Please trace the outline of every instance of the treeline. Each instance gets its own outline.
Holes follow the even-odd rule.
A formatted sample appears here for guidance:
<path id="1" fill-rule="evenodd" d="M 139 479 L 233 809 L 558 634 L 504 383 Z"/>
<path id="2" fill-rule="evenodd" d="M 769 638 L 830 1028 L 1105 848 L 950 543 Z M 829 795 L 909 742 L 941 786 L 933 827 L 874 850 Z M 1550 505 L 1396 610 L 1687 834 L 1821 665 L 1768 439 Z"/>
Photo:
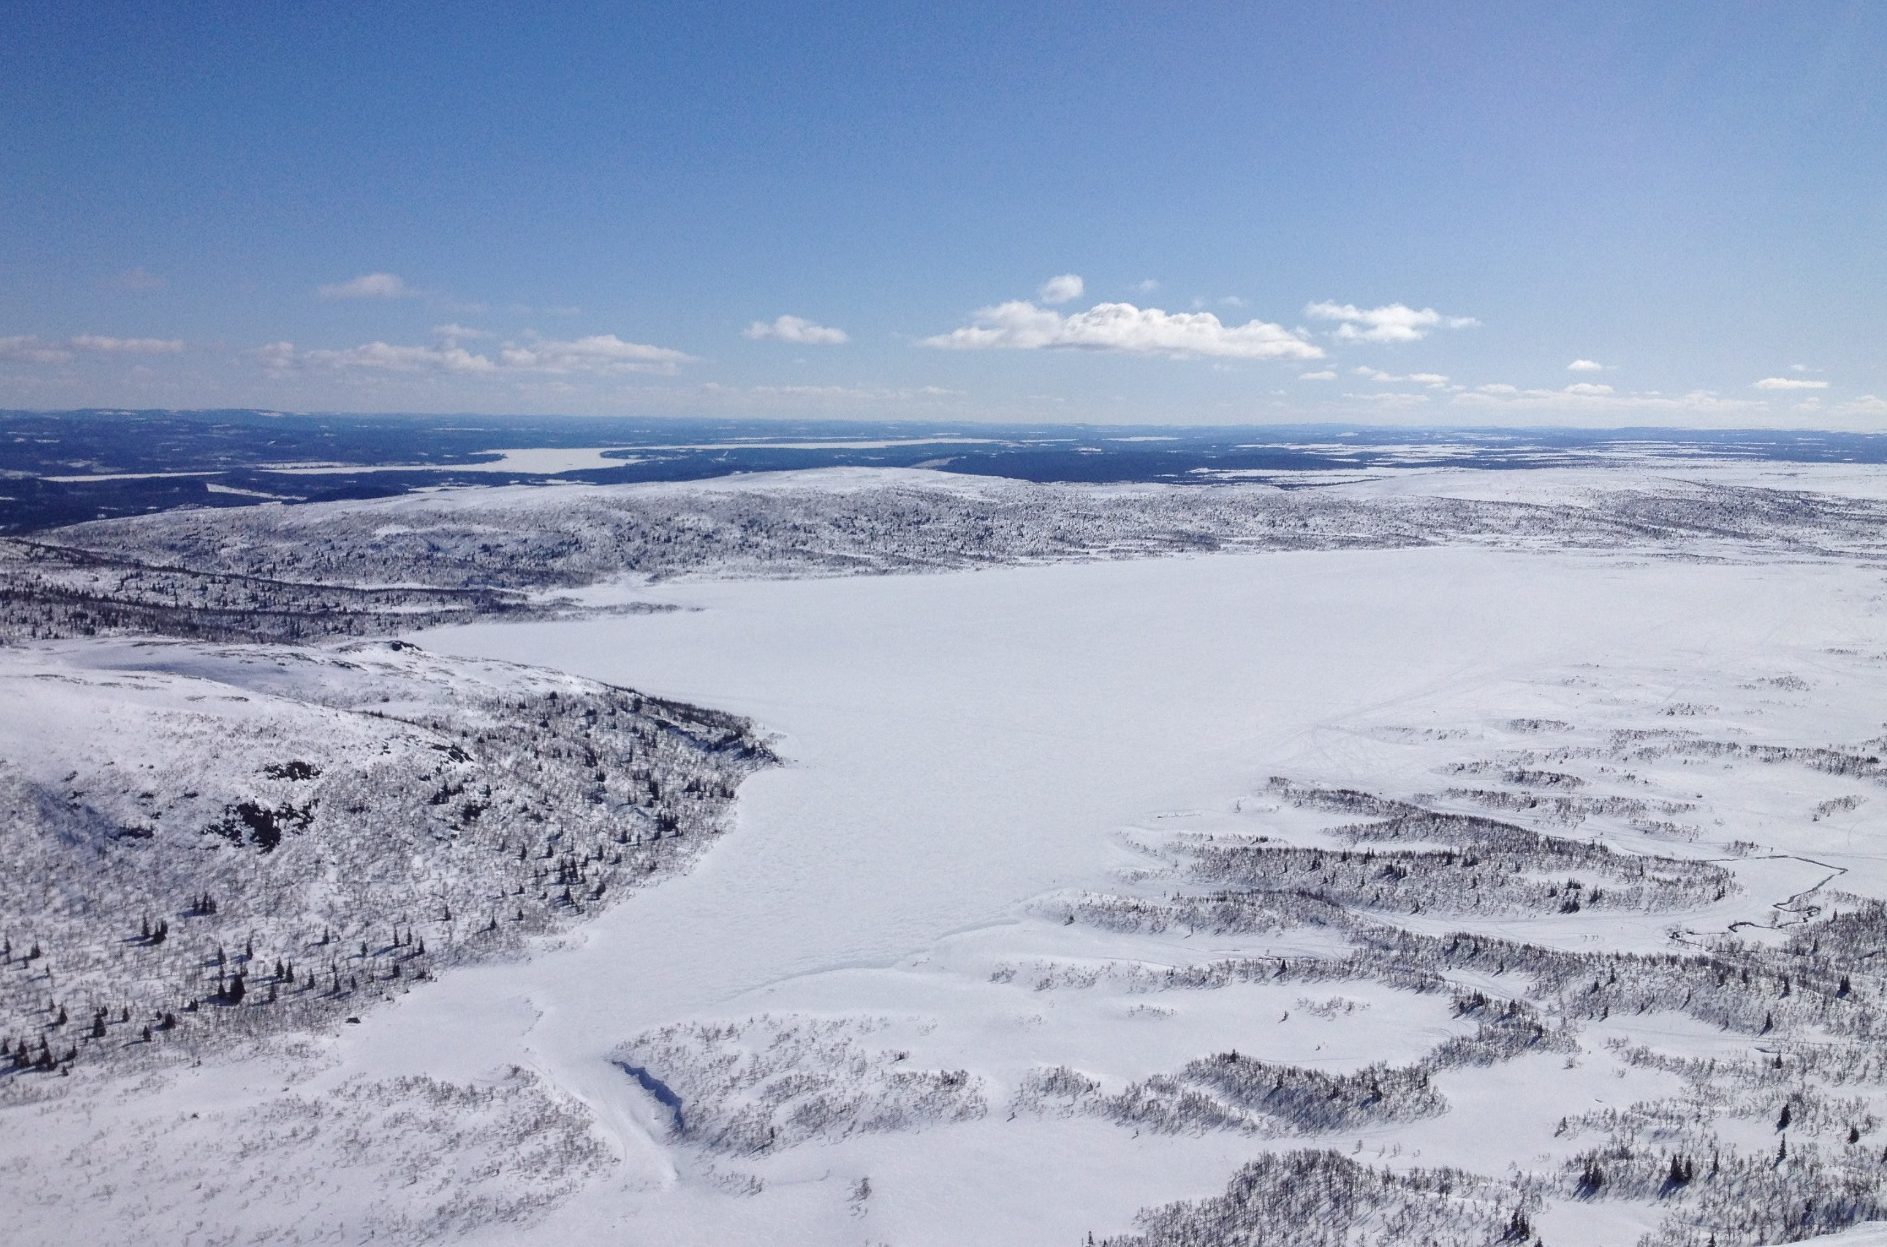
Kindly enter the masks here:
<path id="1" fill-rule="evenodd" d="M 1394 1171 L 1365 1166 L 1330 1150 L 1308 1150 L 1262 1156 L 1241 1168 L 1221 1195 L 1163 1206 L 1140 1214 L 1137 1234 L 1088 1241 L 1099 1247 L 1412 1247 L 1488 1247 L 1535 1242 L 1530 1217 L 1539 1205 L 1537 1194 L 1449 1168 Z"/>

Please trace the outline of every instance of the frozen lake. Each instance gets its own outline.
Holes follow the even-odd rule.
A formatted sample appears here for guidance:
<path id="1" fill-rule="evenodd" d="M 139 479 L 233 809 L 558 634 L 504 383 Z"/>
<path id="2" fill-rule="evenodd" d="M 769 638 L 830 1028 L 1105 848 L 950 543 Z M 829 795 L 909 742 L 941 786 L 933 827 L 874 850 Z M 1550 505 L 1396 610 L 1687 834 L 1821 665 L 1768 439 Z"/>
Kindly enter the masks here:
<path id="1" fill-rule="evenodd" d="M 724 1199 L 691 1179 L 660 1139 L 666 1112 L 610 1063 L 611 1050 L 635 1033 L 682 1019 L 784 1007 L 961 1011 L 956 987 L 912 973 L 956 949 L 1041 944 L 1041 924 L 1023 921 L 1028 901 L 1049 890 L 1099 884 L 1126 858 L 1115 833 L 1166 812 L 1225 810 L 1277 773 L 1312 782 L 1424 785 L 1433 754 L 1409 748 L 1405 774 L 1385 773 L 1379 748 L 1360 777 L 1358 724 L 1551 714 L 1553 690 L 1512 693 L 1536 673 L 1628 654 L 1635 669 L 1684 673 L 1837 634 L 1851 570 L 1632 563 L 1614 558 L 1429 549 L 1248 555 L 999 569 L 933 576 L 668 584 L 644 596 L 688 609 L 581 621 L 473 626 L 419 636 L 434 650 L 550 666 L 751 716 L 778 737 L 785 764 L 742 787 L 737 827 L 689 874 L 615 907 L 531 961 L 461 970 L 346 1029 L 335 1079 L 355 1070 L 471 1078 L 511 1060 L 530 1064 L 588 1102 L 614 1134 L 625 1167 L 559 1211 L 551 1227 L 586 1234 L 625 1224 L 705 1242 L 785 1216 L 795 1230 L 772 1241 L 826 1241 L 840 1206 L 807 1186 L 769 1186 L 767 1198 Z M 987 1241 L 1039 1241 L 1090 1226 L 1120 1230 L 1143 1203 L 1214 1190 L 1252 1143 L 1236 1137 L 1134 1144 L 1146 1164 L 1095 1166 L 1106 1178 L 1082 1181 L 1078 1146 L 1045 1195 L 1040 1172 L 1004 1185 L 966 1160 L 988 1154 L 987 1126 L 848 1145 L 882 1172 L 928 1175 L 882 1195 L 873 1215 L 903 1242 L 959 1242 L 962 1226 L 926 1219 L 954 1182 L 982 1182 L 1004 1232 Z M 990 1070 L 1057 1058 L 1050 1041 L 964 1039 Z M 1200 1016 L 1196 1051 L 1225 1043 L 1225 1020 Z M 831 1169 L 835 1148 L 782 1163 Z M 1039 1128 L 1004 1137 L 1052 1153 Z M 1086 1128 L 1130 1146 L 1113 1126 Z"/>
<path id="2" fill-rule="evenodd" d="M 573 622 L 482 625 L 421 634 L 420 643 L 445 652 L 543 665 L 747 715 L 777 734 L 786 765 L 743 786 L 738 827 L 688 878 L 668 884 L 587 929 L 663 947 L 662 967 L 637 983 L 633 1012 L 692 1006 L 777 978 L 840 966 L 889 964 L 958 929 L 1002 921 L 1033 894 L 1095 878 L 1109 831 L 1160 810 L 1224 807 L 1282 768 L 1305 778 L 1340 777 L 1348 727 L 1361 716 L 1443 691 L 1456 698 L 1519 673 L 1620 653 L 1648 666 L 1759 646 L 1779 631 L 1811 629 L 1819 608 L 1813 595 L 1767 593 L 1751 602 L 1751 569 L 1672 565 L 1652 572 L 1600 560 L 1442 550 L 1279 554 L 998 569 L 951 575 L 687 584 L 655 588 L 648 597 L 692 609 Z"/>

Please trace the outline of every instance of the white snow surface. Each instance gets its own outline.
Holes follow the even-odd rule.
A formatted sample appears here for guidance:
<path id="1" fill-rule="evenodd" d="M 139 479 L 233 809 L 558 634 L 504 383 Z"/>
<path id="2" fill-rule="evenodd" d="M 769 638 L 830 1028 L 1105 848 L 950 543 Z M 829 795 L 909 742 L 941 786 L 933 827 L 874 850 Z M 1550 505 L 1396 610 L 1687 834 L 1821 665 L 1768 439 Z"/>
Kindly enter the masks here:
<path id="1" fill-rule="evenodd" d="M 587 928 L 581 945 L 520 965 L 469 972 L 374 1018 L 338 1050 L 343 1069 L 385 1069 L 404 1060 L 466 1078 L 524 1050 L 613 1121 L 624 1168 L 554 1213 L 546 1233 L 595 1242 L 622 1231 L 677 1242 L 1078 1243 L 1086 1231 L 1123 1233 L 1142 1205 L 1215 1193 L 1252 1144 L 1236 1135 L 1149 1139 L 1109 1125 L 993 1123 L 845 1142 L 756 1168 L 769 1184 L 760 1195 L 723 1196 L 699 1166 L 660 1145 L 666 1116 L 607 1065 L 612 1048 L 635 1032 L 680 1018 L 792 1011 L 898 1016 L 937 1067 L 966 1067 L 1005 1087 L 1037 1064 L 1069 1063 L 1100 1077 L 1142 1076 L 1228 1043 L 1290 1063 L 1410 1059 L 1446 1032 L 1446 1018 L 1350 983 L 1328 995 L 1378 997 L 1358 1021 L 1272 1023 L 1291 1002 L 1188 1002 L 1171 1018 L 1128 1017 L 1132 999 L 1062 1001 L 987 982 L 989 965 L 1033 958 L 1139 958 L 1156 965 L 1227 955 L 1233 946 L 1136 945 L 1029 922 L 1029 900 L 1051 890 L 1094 884 L 1127 858 L 1119 834 L 1178 812 L 1228 810 L 1274 773 L 1330 784 L 1421 782 L 1433 748 L 1389 752 L 1405 770 L 1388 772 L 1361 736 L 1381 724 L 1453 728 L 1520 716 L 1564 717 L 1580 695 L 1537 679 L 1611 655 L 1629 655 L 1629 671 L 1596 668 L 1595 680 L 1628 682 L 1646 722 L 1668 703 L 1775 671 L 1800 668 L 1877 608 L 1878 586 L 1835 567 L 1621 566 L 1610 559 L 1441 550 L 1210 557 L 988 571 L 936 577 L 691 585 L 658 595 L 691 611 L 585 623 L 457 628 L 420 639 L 448 652 L 542 663 L 734 710 L 779 730 L 788 765 L 743 787 L 736 835 L 697 871 Z M 1550 1065 L 1461 1071 L 1474 1096 L 1440 1119 L 1376 1133 L 1369 1150 L 1404 1148 L 1423 1159 L 1497 1172 L 1519 1157 L 1516 1123 L 1644 1097 L 1644 1078 L 1585 1077 L 1576 1089 Z M 422 1040 L 508 1002 L 534 1022 L 440 1052 Z M 1812 714 L 1827 739 L 1860 738 L 1879 724 L 1875 705 L 1841 698 Z M 868 1233 L 855 1226 L 841 1188 L 860 1175 L 873 1181 Z M 1549 1241 L 1594 1243 L 1569 1219 Z M 1859 856 L 1878 862 L 1884 839 L 1875 829 Z M 1649 922 L 1637 937 L 1656 949 L 1666 924 Z M 1780 896 L 1755 892 L 1750 916 Z"/>
<path id="2" fill-rule="evenodd" d="M 516 960 L 462 968 L 364 1014 L 360 1025 L 145 1087 L 82 1090 L 84 1107 L 20 1106 L 0 1143 L 0 1197 L 20 1211 L 15 1241 L 294 1241 L 421 1238 L 426 1215 L 456 1188 L 336 1178 L 313 1203 L 271 1206 L 264 1187 L 210 1208 L 153 1200 L 150 1189 L 193 1178 L 190 1156 L 282 1118 L 290 1104 L 420 1077 L 467 1086 L 539 1086 L 561 1130 L 585 1114 L 608 1159 L 572 1167 L 566 1195 L 448 1230 L 463 1242 L 1066 1244 L 1131 1231 L 1143 1207 L 1216 1195 L 1243 1161 L 1304 1140 L 1217 1130 L 1158 1134 L 1094 1116 L 1011 1113 L 1012 1097 L 1034 1070 L 1067 1065 L 1113 1089 L 1224 1049 L 1335 1073 L 1410 1061 L 1471 1028 L 1436 997 L 1364 980 L 1146 992 L 1120 976 L 1243 956 L 1342 956 L 1343 933 L 1302 927 L 1251 933 L 1112 931 L 1046 917 L 1060 896 L 1120 890 L 1174 832 L 1304 834 L 1266 788 L 1269 778 L 1404 797 L 1447 789 L 1446 765 L 1520 746 L 1519 720 L 1555 722 L 1591 742 L 1619 729 L 1685 729 L 1762 745 L 1856 744 L 1880 732 L 1882 570 L 1849 562 L 1673 562 L 1636 556 L 1439 548 L 1210 555 L 861 578 L 676 582 L 619 591 L 683 611 L 442 629 L 410 638 L 440 653 L 537 665 L 752 717 L 786 761 L 742 785 L 733 830 L 692 869 Z M 1774 906 L 1838 870 L 1850 891 L 1887 896 L 1887 833 L 1876 797 L 1811 822 L 1811 810 L 1866 788 L 1816 771 L 1648 761 L 1637 783 L 1691 806 L 1688 839 L 1599 820 L 1566 834 L 1688 860 L 1727 859 L 1734 839 L 1765 847 L 1731 863 L 1740 891 L 1689 912 L 1484 917 L 1434 922 L 1557 946 L 1669 951 L 1674 927 L 1700 939 L 1739 922 L 1779 922 Z M 1369 1163 L 1460 1166 L 1488 1175 L 1555 1164 L 1596 1141 L 1556 1135 L 1559 1118 L 1677 1094 L 1677 1076 L 1624 1061 L 1590 1035 L 1575 1057 L 1543 1053 L 1439 1075 L 1447 1112 L 1313 1140 Z M 718 1151 L 677 1135 L 674 1109 L 625 1067 L 640 1067 L 688 1113 L 726 1071 L 687 1068 L 688 1028 L 706 1025 L 741 1059 L 815 1071 L 824 1052 L 953 1072 L 958 1115 L 882 1129 L 839 1119 L 792 1145 L 753 1154 Z M 163 1126 L 164 1151 L 55 1202 L 20 1195 L 34 1157 L 65 1155 L 99 1137 L 144 1138 Z M 1659 1222 L 1650 1204 L 1552 1201 L 1535 1223 L 1554 1247 L 1630 1243 Z M 1342 488 L 1514 495 L 1593 488 L 1592 473 L 1415 475 Z M 1639 1018 L 1634 1043 L 1747 1054 L 1748 1039 L 1681 1018 L 1661 1030 Z M 1844 1247 L 1887 1242 L 1878 1226 L 1824 1239 Z M 835 488 L 863 488 L 879 473 L 832 473 Z M 332 1139 L 301 1162 L 323 1165 Z"/>

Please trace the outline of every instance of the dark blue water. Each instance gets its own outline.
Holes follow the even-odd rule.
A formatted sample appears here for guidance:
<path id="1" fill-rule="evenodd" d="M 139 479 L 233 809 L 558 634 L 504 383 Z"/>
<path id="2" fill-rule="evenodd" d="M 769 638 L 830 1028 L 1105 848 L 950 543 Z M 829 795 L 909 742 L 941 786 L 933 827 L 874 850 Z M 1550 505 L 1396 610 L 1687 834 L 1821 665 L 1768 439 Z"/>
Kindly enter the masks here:
<path id="1" fill-rule="evenodd" d="M 451 416 L 285 415 L 245 410 L 191 412 L 94 410 L 62 413 L 0 412 L 0 532 L 18 533 L 84 520 L 194 506 L 246 506 L 273 499 L 295 502 L 390 496 L 423 487 L 545 482 L 544 475 L 462 470 L 500 448 L 608 447 L 621 453 L 622 465 L 564 473 L 557 479 L 608 482 L 694 480 L 731 474 L 839 466 L 912 467 L 1049 482 L 1160 482 L 1205 484 L 1313 469 L 1333 471 L 1390 467 L 1529 468 L 1611 463 L 1630 457 L 1678 464 L 1701 456 L 1803 463 L 1887 463 L 1887 435 L 1764 430 L 1588 429 L 1463 430 L 1333 426 L 1129 427 Z M 310 462 L 358 466 L 423 464 L 411 471 L 285 474 L 267 465 Z M 945 439 L 874 447 L 783 447 L 779 442 L 907 441 Z M 50 476 L 191 472 L 185 476 L 62 482 Z M 1288 485 L 1315 484 L 1315 477 L 1275 480 Z"/>
<path id="2" fill-rule="evenodd" d="M 682 1102 L 678 1095 L 662 1081 L 650 1073 L 646 1068 L 633 1065 L 625 1061 L 617 1061 L 619 1068 L 636 1079 L 639 1085 L 671 1113 L 676 1134 L 685 1134 L 686 1124 Z"/>

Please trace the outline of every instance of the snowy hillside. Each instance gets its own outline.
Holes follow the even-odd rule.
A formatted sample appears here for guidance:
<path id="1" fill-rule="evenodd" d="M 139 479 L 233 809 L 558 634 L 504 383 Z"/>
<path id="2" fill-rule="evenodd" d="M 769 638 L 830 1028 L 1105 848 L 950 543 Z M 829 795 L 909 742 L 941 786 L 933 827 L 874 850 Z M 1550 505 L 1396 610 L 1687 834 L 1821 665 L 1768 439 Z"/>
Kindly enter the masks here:
<path id="1" fill-rule="evenodd" d="M 688 864 L 722 825 L 735 785 L 769 756 L 738 720 L 552 672 L 432 656 L 398 642 L 319 650 L 145 642 L 70 643 L 0 651 L 0 697 L 11 710 L 0 729 L 0 791 L 7 810 L 0 906 L 6 923 L 0 1030 L 14 1066 L 160 1064 L 263 1033 L 326 1025 L 451 964 L 516 952 L 528 936 L 560 928 Z"/>
<path id="2" fill-rule="evenodd" d="M 1267 484 L 1056 486 L 910 470 L 849 469 L 736 477 L 677 485 L 506 487 L 448 490 L 363 502 L 183 511 L 80 525 L 26 540 L 0 540 L 0 634 L 18 637 L 147 631 L 223 639 L 294 639 L 331 633 L 381 633 L 497 613 L 529 615 L 529 594 L 625 575 L 656 579 L 695 575 L 788 576 L 931 571 L 1048 560 L 1136 557 L 1220 551 L 1392 548 L 1444 543 L 1564 549 L 1630 547 L 1719 558 L 1747 547 L 1807 556 L 1882 554 L 1887 502 L 1876 488 L 1853 489 L 1856 469 L 1829 466 L 1786 470 L 1707 464 L 1676 476 L 1587 469 L 1504 472 L 1410 471 L 1296 474 L 1293 489 Z"/>

